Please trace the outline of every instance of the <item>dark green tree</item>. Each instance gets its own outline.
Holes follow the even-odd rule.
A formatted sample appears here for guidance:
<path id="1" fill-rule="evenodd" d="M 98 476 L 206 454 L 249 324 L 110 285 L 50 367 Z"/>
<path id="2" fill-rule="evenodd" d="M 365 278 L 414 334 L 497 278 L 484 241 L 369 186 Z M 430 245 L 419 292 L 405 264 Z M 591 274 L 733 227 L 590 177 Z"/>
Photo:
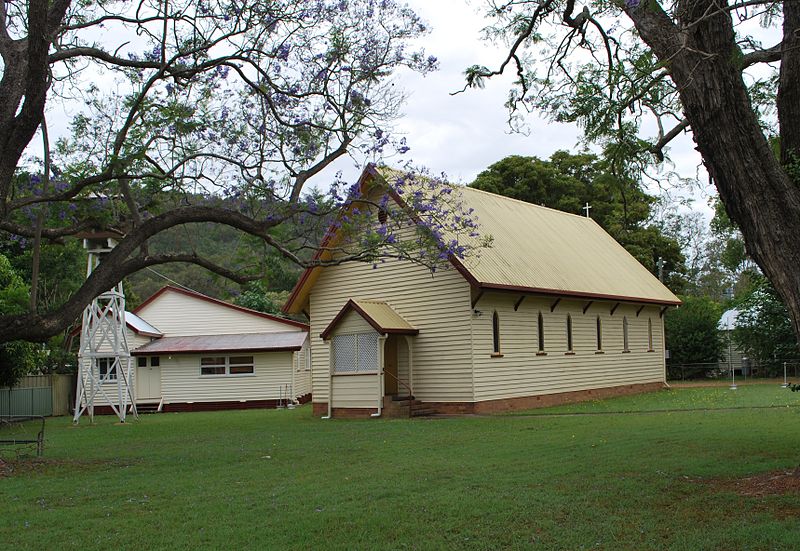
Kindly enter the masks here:
<path id="1" fill-rule="evenodd" d="M 789 314 L 779 295 L 768 281 L 760 277 L 751 293 L 736 305 L 739 313 L 733 335 L 733 339 L 739 346 L 745 355 L 757 361 L 760 365 L 768 368 L 772 374 L 777 374 L 783 360 L 800 358 L 800 353 L 793 331 Z"/>
<path id="2" fill-rule="evenodd" d="M 22 341 L 12 341 L 10 342 L 0 343 L 0 387 L 13 387 L 20 378 L 36 368 L 37 352 L 36 344 Z M 7 314 L 14 314 L 27 311 L 30 290 L 19 275 L 14 272 L 9 261 L 4 255 L 0 254 L 0 315 Z"/>
<path id="3" fill-rule="evenodd" d="M 683 303 L 679 308 L 669 310 L 665 315 L 665 329 L 666 347 L 670 353 L 669 365 L 696 364 L 714 364 L 720 359 L 723 345 L 718 328 L 719 319 L 722 313 L 721 305 L 706 297 L 680 296 Z"/>
<path id="4" fill-rule="evenodd" d="M 281 314 L 281 309 L 290 295 L 288 290 L 278 291 L 272 291 L 266 290 L 263 282 L 255 282 L 247 286 L 247 287 L 241 294 L 234 299 L 234 303 L 241 306 L 266 313 L 275 314 Z"/>

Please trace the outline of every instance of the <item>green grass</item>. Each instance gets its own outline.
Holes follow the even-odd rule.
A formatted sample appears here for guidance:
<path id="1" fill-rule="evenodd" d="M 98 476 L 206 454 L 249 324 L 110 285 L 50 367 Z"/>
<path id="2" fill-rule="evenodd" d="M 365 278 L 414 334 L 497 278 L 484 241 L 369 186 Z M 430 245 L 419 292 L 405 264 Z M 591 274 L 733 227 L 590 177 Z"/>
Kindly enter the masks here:
<path id="1" fill-rule="evenodd" d="M 492 417 L 422 420 L 323 421 L 312 417 L 308 406 L 292 411 L 261 410 L 145 416 L 140 422 L 119 426 L 111 417 L 73 427 L 67 418 L 48 419 L 46 457 L 41 464 L 29 459 L 15 464 L 15 473 L 0 480 L 0 539 L 3 549 L 508 549 L 796 549 L 800 538 L 798 494 L 751 497 L 737 495 L 724 480 L 797 465 L 800 446 L 800 408 L 562 417 Z M 642 408 L 665 401 L 663 392 L 636 398 Z"/>
<path id="2" fill-rule="evenodd" d="M 545 414 L 590 413 L 646 412 L 677 410 L 692 410 L 749 408 L 800 407 L 800 393 L 791 391 L 776 385 L 743 385 L 732 391 L 729 387 L 685 388 L 669 389 L 651 393 L 630 395 L 602 400 L 594 400 L 559 406 L 511 413 L 516 415 Z"/>

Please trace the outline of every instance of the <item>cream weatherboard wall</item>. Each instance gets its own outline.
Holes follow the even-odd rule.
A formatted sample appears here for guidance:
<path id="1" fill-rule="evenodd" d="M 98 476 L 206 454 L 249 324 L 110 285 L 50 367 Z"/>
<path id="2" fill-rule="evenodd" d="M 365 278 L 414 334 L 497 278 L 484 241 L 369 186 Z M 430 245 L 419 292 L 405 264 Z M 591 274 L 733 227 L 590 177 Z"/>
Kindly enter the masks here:
<path id="1" fill-rule="evenodd" d="M 482 314 L 471 319 L 475 351 L 475 399 L 479 401 L 520 397 L 664 381 L 663 328 L 658 306 L 646 306 L 636 315 L 640 305 L 620 304 L 611 316 L 615 302 L 594 302 L 584 315 L 583 309 L 588 301 L 561 300 L 552 313 L 550 309 L 556 298 L 526 297 L 516 312 L 513 307 L 520 295 L 506 293 L 486 293 L 475 306 Z M 492 357 L 492 318 L 495 310 L 499 316 L 501 357 Z M 568 313 L 572 318 L 574 354 L 568 354 L 566 322 Z M 538 351 L 538 315 L 541 311 L 544 323 L 544 354 Z M 630 352 L 623 352 L 623 318 L 628 320 Z M 602 329 L 602 354 L 597 354 L 596 323 L 599 315 Z M 652 323 L 653 351 L 649 351 L 648 320 Z"/>
<path id="2" fill-rule="evenodd" d="M 268 352 L 252 354 L 254 361 L 254 374 L 229 376 L 201 376 L 200 371 L 200 361 L 201 355 L 185 354 L 161 357 L 161 370 L 162 396 L 165 404 L 234 401 L 279 400 L 282 390 L 293 384 L 293 352 Z M 215 353 L 208 355 L 221 356 L 225 354 Z M 234 355 L 244 355 L 239 352 Z"/>
<path id="3" fill-rule="evenodd" d="M 300 330 L 300 328 L 202 299 L 171 291 L 167 291 L 136 311 L 138 315 L 157 328 L 166 336 L 180 335 L 186 336 L 273 332 Z"/>
<path id="4" fill-rule="evenodd" d="M 310 307 L 313 372 L 313 402 L 328 403 L 329 371 L 329 347 L 319 336 L 350 298 L 385 301 L 400 315 L 419 330 L 419 334 L 409 339 L 412 343 L 414 395 L 421 400 L 448 402 L 473 401 L 470 323 L 470 289 L 468 283 L 453 268 L 432 273 L 424 267 L 404 261 L 387 261 L 376 268 L 364 263 L 351 263 L 323 268 L 310 293 Z M 338 390 L 334 387 L 334 401 Z M 376 376 L 367 376 L 374 382 Z"/>

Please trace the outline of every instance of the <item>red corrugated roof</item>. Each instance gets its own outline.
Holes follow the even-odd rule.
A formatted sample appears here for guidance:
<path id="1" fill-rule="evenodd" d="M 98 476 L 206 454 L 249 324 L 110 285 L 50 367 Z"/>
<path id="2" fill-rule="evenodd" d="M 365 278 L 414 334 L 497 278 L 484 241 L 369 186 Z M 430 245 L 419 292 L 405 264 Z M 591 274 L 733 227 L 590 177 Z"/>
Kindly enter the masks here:
<path id="1" fill-rule="evenodd" d="M 130 353 L 135 356 L 150 355 L 181 354 L 215 352 L 258 352 L 291 351 L 300 350 L 307 337 L 307 333 L 299 331 L 287 332 L 187 336 L 164 337 L 138 348 Z"/>

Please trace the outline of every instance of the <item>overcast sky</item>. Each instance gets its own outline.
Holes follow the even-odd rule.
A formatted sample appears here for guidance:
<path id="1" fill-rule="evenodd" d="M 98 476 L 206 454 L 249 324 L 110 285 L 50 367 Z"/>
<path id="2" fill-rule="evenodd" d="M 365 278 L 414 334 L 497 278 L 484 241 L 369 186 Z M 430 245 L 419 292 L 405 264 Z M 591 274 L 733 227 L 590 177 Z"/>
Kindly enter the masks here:
<path id="1" fill-rule="evenodd" d="M 509 132 L 504 104 L 513 75 L 506 75 L 488 80 L 484 89 L 472 89 L 455 96 L 450 94 L 464 86 L 464 71 L 469 65 L 477 64 L 497 68 L 507 52 L 480 40 L 480 31 L 487 22 L 477 11 L 484 3 L 480 1 L 444 0 L 434 2 L 423 0 L 407 0 L 408 4 L 429 24 L 431 31 L 421 42 L 427 53 L 436 56 L 441 64 L 439 70 L 424 77 L 409 71 L 397 74 L 398 83 L 409 94 L 404 114 L 396 123 L 396 129 L 406 137 L 411 148 L 409 158 L 436 173 L 444 172 L 453 182 L 468 183 L 491 164 L 513 154 L 546 158 L 559 149 L 578 151 L 579 130 L 573 125 L 550 122 L 532 114 L 526 120 L 531 133 L 524 135 Z M 702 169 L 698 174 L 700 159 L 688 134 L 671 144 L 672 169 L 685 178 L 700 178 L 700 187 L 670 191 L 673 196 L 686 196 L 694 198 L 693 208 L 711 214 L 706 202 L 712 189 L 705 185 L 707 177 Z M 342 170 L 346 179 L 351 180 L 358 175 L 351 161 L 337 163 L 335 170 Z M 650 184 L 650 193 L 658 193 L 657 186 Z M 333 168 L 326 175 L 333 174 Z"/>

